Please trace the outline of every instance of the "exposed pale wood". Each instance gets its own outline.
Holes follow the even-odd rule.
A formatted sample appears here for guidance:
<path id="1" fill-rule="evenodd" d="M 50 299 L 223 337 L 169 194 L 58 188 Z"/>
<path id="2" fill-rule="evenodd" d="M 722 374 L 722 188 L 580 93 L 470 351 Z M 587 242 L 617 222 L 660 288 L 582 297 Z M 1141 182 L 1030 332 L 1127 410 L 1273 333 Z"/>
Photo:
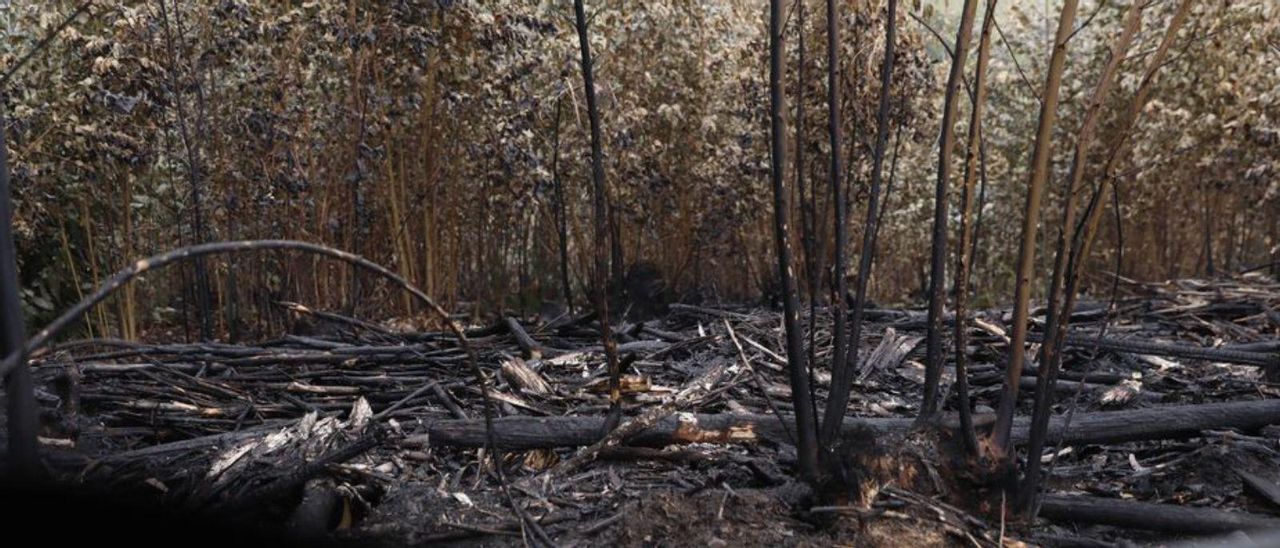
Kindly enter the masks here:
<path id="1" fill-rule="evenodd" d="M 638 416 L 626 421 L 605 435 L 598 441 L 583 449 L 577 454 L 561 463 L 547 473 L 548 477 L 560 477 L 594 460 L 602 450 L 623 444 L 630 437 L 644 431 L 657 422 L 669 416 L 676 411 L 691 404 L 695 396 L 703 394 L 717 384 L 730 363 L 727 359 L 714 362 L 702 373 L 690 381 L 668 401 L 658 406 L 650 408 Z"/>
<path id="2" fill-rule="evenodd" d="M 533 369 L 522 359 L 513 357 L 502 360 L 501 371 L 504 378 L 509 382 L 524 392 L 541 395 L 546 395 L 552 392 L 551 386 L 538 372 Z"/>
<path id="3" fill-rule="evenodd" d="M 923 341 L 924 337 L 909 335 L 900 335 L 890 326 L 885 330 L 884 335 L 880 343 L 861 366 L 857 379 L 860 381 L 864 380 L 874 371 L 895 367 Z"/>

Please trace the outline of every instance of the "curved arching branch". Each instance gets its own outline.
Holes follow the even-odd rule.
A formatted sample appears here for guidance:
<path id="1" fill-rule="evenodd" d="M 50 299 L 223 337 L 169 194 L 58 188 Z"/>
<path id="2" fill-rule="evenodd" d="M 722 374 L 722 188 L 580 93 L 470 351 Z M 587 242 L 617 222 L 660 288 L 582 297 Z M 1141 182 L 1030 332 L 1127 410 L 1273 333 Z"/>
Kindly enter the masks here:
<path id="1" fill-rule="evenodd" d="M 83 299 L 29 339 L 26 345 L 26 354 L 30 355 L 72 325 L 77 319 L 137 277 L 147 272 L 163 268 L 179 262 L 205 256 L 265 250 L 286 250 L 299 251 L 332 258 L 372 272 L 386 279 L 412 295 L 439 316 L 467 353 L 474 373 L 479 371 L 473 351 L 461 327 L 451 319 L 447 311 L 427 295 L 400 276 L 380 265 L 357 255 L 319 244 L 289 240 L 246 240 L 208 243 L 184 247 L 142 259 L 118 271 L 100 285 L 97 290 Z M 16 365 L 17 356 L 10 356 L 0 366 L 0 376 Z"/>
<path id="2" fill-rule="evenodd" d="M 406 291 L 440 317 L 466 353 L 468 365 L 479 384 L 483 400 L 487 448 L 499 472 L 499 480 L 506 483 L 501 473 L 501 458 L 493 438 L 493 426 L 494 410 L 487 380 L 479 366 L 476 354 L 460 325 L 452 319 L 446 310 L 417 287 L 385 267 L 354 254 L 319 244 L 289 240 L 244 240 L 207 243 L 183 247 L 140 260 L 116 272 L 94 291 L 29 339 L 24 352 L 15 353 L 0 364 L 0 376 L 18 365 L 24 357 L 39 349 L 75 322 L 75 320 L 141 274 L 187 260 L 212 255 L 267 250 L 284 250 L 299 251 L 332 258 L 374 273 Z M 522 514 L 520 509 L 509 499 L 515 511 Z"/>
<path id="3" fill-rule="evenodd" d="M 484 401 L 486 422 L 491 422 L 493 414 L 487 381 L 479 367 L 475 352 L 461 327 L 450 316 L 446 310 L 422 291 L 397 274 L 382 266 L 357 255 L 319 244 L 289 240 L 246 240 L 208 243 L 184 247 L 142 259 L 116 272 L 94 291 L 30 338 L 25 345 L 25 351 L 9 356 L 0 365 L 0 377 L 18 365 L 25 356 L 30 355 L 64 331 L 85 313 L 140 275 L 180 262 L 204 256 L 266 250 L 286 250 L 299 251 L 332 258 L 372 272 L 390 281 L 413 296 L 440 317 L 466 353 L 469 367 L 479 383 Z"/>
<path id="4" fill-rule="evenodd" d="M 236 253 L 264 250 L 286 250 L 299 251 L 332 258 L 372 272 L 390 281 L 413 296 L 440 317 L 466 353 L 469 367 L 479 383 L 484 401 L 486 423 L 492 422 L 493 412 L 487 381 L 479 367 L 475 352 L 461 327 L 452 319 L 444 308 L 415 286 L 383 266 L 356 255 L 323 245 L 293 240 L 247 240 L 208 243 L 180 248 L 140 260 L 118 271 L 100 285 L 96 291 L 76 304 L 27 341 L 25 351 L 9 356 L 0 365 L 0 377 L 18 365 L 24 356 L 30 355 L 72 325 L 78 318 L 128 283 L 144 273 L 187 260 L 210 255 Z"/>

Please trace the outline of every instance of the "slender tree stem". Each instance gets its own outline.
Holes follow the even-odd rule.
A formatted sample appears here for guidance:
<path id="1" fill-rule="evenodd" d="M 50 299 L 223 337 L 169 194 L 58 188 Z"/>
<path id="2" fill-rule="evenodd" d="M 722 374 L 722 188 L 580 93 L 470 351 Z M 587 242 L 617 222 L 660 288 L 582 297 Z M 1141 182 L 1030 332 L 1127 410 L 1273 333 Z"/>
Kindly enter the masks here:
<path id="1" fill-rule="evenodd" d="M 31 480 L 38 477 L 40 468 L 37 443 L 38 411 L 34 397 L 34 388 L 31 373 L 25 362 L 25 327 L 19 292 L 20 283 L 17 270 L 17 257 L 12 229 L 13 209 L 10 193 L 10 177 L 5 123 L 5 117 L 0 114 L 0 359 L 5 359 L 6 364 L 12 362 L 16 366 L 0 368 L 5 384 L 7 430 L 8 434 L 7 471 L 14 480 Z"/>
<path id="2" fill-rule="evenodd" d="M 805 177 L 806 165 L 804 151 L 807 142 L 804 119 L 805 93 L 807 82 L 806 72 L 805 25 L 805 0 L 796 0 L 797 24 L 797 49 L 798 49 L 795 134 L 795 163 L 796 183 L 801 202 L 802 232 L 808 288 L 807 355 L 806 366 L 811 386 L 816 386 L 816 322 L 819 286 L 815 217 L 816 205 L 816 188 L 807 188 Z M 811 402 L 815 404 L 814 415 L 817 416 L 816 402 Z"/>
<path id="3" fill-rule="evenodd" d="M 942 321 L 946 282 L 945 278 L 947 205 L 947 190 L 951 176 L 951 158 L 955 143 L 954 124 L 958 103 L 956 99 L 961 85 L 976 11 L 976 0 L 965 0 L 945 96 L 939 143 L 939 156 L 934 201 L 934 214 L 931 247 L 929 301 L 927 317 L 926 348 L 926 378 L 919 420 L 931 418 L 937 412 L 941 375 L 945 365 L 942 344 Z"/>
<path id="4" fill-rule="evenodd" d="M 832 392 L 829 397 L 823 420 L 822 445 L 826 450 L 833 450 L 831 430 L 833 422 L 829 417 L 838 416 L 834 422 L 838 431 L 839 418 L 847 405 L 847 391 L 842 387 L 848 383 L 848 348 L 858 348 L 858 336 L 854 335 L 851 340 L 848 332 L 847 295 L 847 264 L 848 240 L 847 203 L 840 152 L 843 148 L 842 120 L 840 111 L 841 103 L 839 52 L 840 36 L 839 16 L 835 0 L 826 0 L 827 31 L 828 129 L 830 144 L 830 167 L 831 193 L 834 210 L 834 231 L 835 237 L 834 264 L 832 279 L 834 297 L 833 308 Z"/>
<path id="5" fill-rule="evenodd" d="M 971 268 L 972 252 L 971 245 L 974 229 L 971 223 L 975 183 L 980 169 L 979 165 L 982 137 L 982 118 L 987 92 L 985 76 L 989 58 L 991 37 L 997 0 L 987 0 L 975 71 L 973 100 L 968 131 L 964 179 L 962 190 L 960 224 L 961 237 L 956 250 L 955 294 L 955 329 L 954 333 L 956 370 L 956 383 L 962 442 L 971 457 L 977 454 L 977 441 L 972 422 L 967 370 L 967 331 L 968 325 L 967 306 Z"/>
<path id="6" fill-rule="evenodd" d="M 784 320 L 789 376 L 797 424 L 799 475 L 809 482 L 816 478 L 817 462 L 816 430 L 810 382 L 804 371 L 804 349 L 797 311 L 799 306 L 791 263 L 792 259 L 789 238 L 787 191 L 784 182 L 786 163 L 784 110 L 782 82 L 784 69 L 782 40 L 783 10 L 781 0 L 770 0 L 770 67 L 769 80 L 770 94 L 771 170 L 770 174 L 775 214 L 775 242 L 777 250 L 778 272 L 783 294 Z"/>
<path id="7" fill-rule="evenodd" d="M 567 309 L 572 313 L 573 303 L 568 254 L 567 204 L 559 169 L 560 147 L 560 134 L 563 102 L 561 97 L 556 100 L 556 120 L 553 135 L 553 148 L 552 171 L 554 190 L 555 195 L 556 219 L 558 235 L 561 286 L 562 298 Z"/>
<path id="8" fill-rule="evenodd" d="M 879 206 L 883 164 L 886 153 L 890 120 L 892 77 L 895 55 L 897 4 L 896 0 L 889 0 L 885 20 L 885 44 L 883 60 L 881 67 L 876 139 L 873 151 L 873 163 L 858 274 L 855 284 L 855 293 L 848 346 L 843 350 L 845 355 L 833 363 L 832 386 L 822 425 L 822 445 L 830 450 L 839 434 L 843 417 L 847 409 L 853 374 L 857 366 L 857 350 L 860 340 L 867 288 L 871 276 L 880 216 Z M 838 322 L 843 320 L 843 308 L 839 308 Z M 834 64 L 835 52 L 829 50 L 830 61 Z M 832 90 L 836 89 L 834 78 L 831 82 Z M 845 225 L 841 217 L 838 227 Z M 839 297 L 840 301 L 844 300 L 843 292 Z"/>
<path id="9" fill-rule="evenodd" d="M 1012 332 L 1007 369 L 992 436 L 994 442 L 993 447 L 1001 456 L 1006 456 L 1009 448 L 1009 439 L 1021 375 L 1025 360 L 1025 349 L 1031 285 L 1043 190 L 1048 177 L 1053 127 L 1055 123 L 1062 74 L 1065 66 L 1068 37 L 1072 31 L 1079 0 L 1065 0 L 1058 23 L 1058 29 L 1043 93 L 1038 127 L 1032 155 L 1030 175 L 1017 263 Z"/>
<path id="10" fill-rule="evenodd" d="M 592 172 L 595 242 L 595 290 L 597 314 L 609 373 L 610 417 L 606 424 L 608 430 L 612 430 L 619 422 L 621 413 L 620 370 L 616 346 L 611 333 L 607 291 L 609 271 L 606 253 L 615 247 L 610 245 L 611 233 L 607 220 L 608 214 L 600 119 L 596 96 L 587 20 L 583 0 L 574 0 L 574 11 L 581 56 L 581 65 L 591 133 L 591 168 Z"/>
<path id="11" fill-rule="evenodd" d="M 1053 390 L 1061 362 L 1061 344 L 1070 315 L 1069 309 L 1062 308 L 1067 274 L 1069 249 L 1068 233 L 1075 228 L 1076 196 L 1080 189 L 1093 136 L 1100 119 L 1101 109 L 1108 95 L 1123 60 L 1140 26 L 1144 4 L 1140 1 L 1132 4 L 1126 14 L 1121 31 L 1112 44 L 1109 58 L 1088 101 L 1084 119 L 1078 132 L 1063 205 L 1063 216 L 1058 236 L 1055 262 L 1050 282 L 1045 339 L 1041 347 L 1040 364 L 1033 415 L 1025 479 L 1023 502 L 1029 504 L 1039 482 L 1040 462 L 1039 456 L 1044 446 L 1051 405 L 1054 398 Z"/>

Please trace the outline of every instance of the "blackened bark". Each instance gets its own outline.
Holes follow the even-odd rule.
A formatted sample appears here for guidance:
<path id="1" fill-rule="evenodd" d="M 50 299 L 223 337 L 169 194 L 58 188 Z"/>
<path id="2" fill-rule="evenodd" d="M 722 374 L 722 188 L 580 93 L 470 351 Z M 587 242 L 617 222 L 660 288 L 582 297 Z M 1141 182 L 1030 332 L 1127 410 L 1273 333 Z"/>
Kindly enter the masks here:
<path id="1" fill-rule="evenodd" d="M 770 64 L 771 180 L 775 213 L 775 239 L 780 283 L 783 295 L 784 327 L 786 333 L 788 369 L 797 426 L 799 472 L 802 479 L 814 480 L 817 467 L 816 427 L 809 381 L 803 367 L 805 356 L 797 312 L 798 302 L 791 263 L 792 257 L 789 240 L 787 195 L 784 183 L 786 160 L 783 108 L 783 80 L 782 37 L 783 10 L 781 0 L 770 0 Z"/>
<path id="2" fill-rule="evenodd" d="M 610 377 L 610 420 L 605 424 L 608 431 L 617 426 L 621 410 L 620 371 L 616 345 L 611 333 L 608 309 L 607 281 L 609 273 L 606 252 L 612 250 L 606 196 L 605 176 L 603 166 L 601 128 L 595 91 L 593 71 L 588 32 L 588 24 L 583 0 L 575 0 L 574 5 L 576 26 L 580 48 L 581 62 L 591 135 L 591 165 L 592 169 L 595 243 L 595 259 L 596 309 Z"/>
<path id="3" fill-rule="evenodd" d="M 1275 530 L 1280 527 L 1280 519 L 1269 515 L 1230 511 L 1214 508 L 1192 507 L 1173 504 L 1161 504 L 1088 496 L 1069 496 L 1057 495 L 1047 497 L 1043 504 L 1042 516 L 1055 521 L 1078 524 L 1099 524 L 1125 528 L 1185 534 L 1224 533 L 1243 530 Z M 1262 546 L 1250 543 L 1245 545 Z"/>
<path id="4" fill-rule="evenodd" d="M 808 284 L 809 312 L 807 329 L 808 333 L 806 363 L 811 387 L 816 385 L 815 372 L 816 366 L 816 319 L 820 278 L 818 268 L 815 219 L 816 213 L 816 188 L 807 188 L 805 178 L 806 168 L 804 150 L 807 142 L 804 121 L 805 89 L 807 84 L 805 38 L 805 0 L 796 0 L 797 18 L 797 35 L 798 67 L 795 131 L 795 160 L 796 184 L 800 194 L 802 221 L 802 241 L 804 246 L 805 268 Z M 818 415 L 815 402 L 814 416 Z"/>
<path id="5" fill-rule="evenodd" d="M 969 289 L 969 279 L 973 254 L 970 243 L 973 238 L 974 229 L 970 222 L 973 206 L 973 193 L 979 170 L 979 158 L 982 144 L 981 121 L 986 95 L 985 74 L 989 57 L 990 40 L 995 14 L 996 0 L 988 0 L 980 39 L 968 136 L 960 218 L 961 236 L 956 250 L 955 297 L 955 338 L 956 381 L 961 437 L 966 451 L 971 455 L 977 455 L 977 442 L 972 422 L 967 371 L 967 304 Z"/>
<path id="6" fill-rule="evenodd" d="M 1061 417 L 1050 422 L 1050 435 L 1068 445 L 1093 445 L 1163 439 L 1195 438 L 1203 431 L 1231 428 L 1247 431 L 1261 428 L 1280 420 L 1280 399 L 1162 406 L 1129 410 L 1078 414 L 1069 425 Z M 627 445 L 654 446 L 687 443 L 753 443 L 763 439 L 790 444 L 790 433 L 776 415 L 727 413 L 723 414 L 693 414 L 688 417 L 666 417 L 627 441 Z M 603 418 L 598 416 L 556 416 L 550 417 L 512 416 L 496 419 L 493 424 L 494 442 L 498 448 L 517 450 L 588 445 L 597 442 Z M 448 446 L 479 447 L 487 444 L 484 422 L 477 420 L 443 420 L 428 421 L 422 433 L 407 438 L 405 443 L 415 446 Z M 842 421 L 842 436 L 849 440 L 865 439 L 868 432 L 878 435 L 897 435 L 911 431 L 914 420 L 902 418 L 845 417 Z M 1027 443 L 1029 420 L 1021 416 L 1015 422 L 1011 437 L 1013 444 Z M 948 417 L 936 423 L 944 429 L 955 425 Z M 191 441 L 181 441 L 184 450 L 190 450 Z M 783 420 L 792 421 L 792 415 L 781 414 Z"/>
<path id="7" fill-rule="evenodd" d="M 839 83 L 839 21 L 835 0 L 826 0 L 827 30 L 828 130 L 830 142 L 830 176 L 834 219 L 835 243 L 833 277 L 832 281 L 835 296 L 832 305 L 833 312 L 832 391 L 824 415 L 821 440 L 825 449 L 831 450 L 834 437 L 830 432 L 834 430 L 847 405 L 847 386 L 850 373 L 847 350 L 852 347 L 855 357 L 858 344 L 858 335 L 850 337 L 848 331 L 848 315 L 846 310 L 848 237 L 847 208 L 840 152 L 843 148 L 842 121 L 840 113 L 841 99 Z"/>
<path id="8" fill-rule="evenodd" d="M 956 97 L 963 78 L 963 71 L 968 51 L 976 8 L 976 0 L 965 0 L 961 22 L 957 33 L 954 56 L 945 96 L 940 139 L 931 251 L 929 288 L 928 325 L 926 341 L 926 379 L 920 417 L 925 419 L 937 412 L 939 387 L 944 363 L 942 344 L 942 331 L 943 301 L 945 297 L 945 284 L 947 189 L 951 175 L 951 157 L 954 146 L 954 120 L 957 107 Z"/>
<path id="9" fill-rule="evenodd" d="M 1046 336 L 1040 352 L 1040 374 L 1037 379 L 1037 390 L 1034 404 L 1031 442 L 1028 447 L 1028 454 L 1038 456 L 1043 449 L 1050 410 L 1054 397 L 1053 389 L 1062 360 L 1062 343 L 1071 314 L 1062 311 L 1069 256 L 1069 232 L 1074 229 L 1076 210 L 1076 195 L 1081 191 L 1084 171 L 1094 132 L 1099 122 L 1101 110 L 1120 66 L 1140 26 L 1144 3 L 1133 3 L 1126 14 L 1121 32 L 1112 44 L 1109 59 L 1087 104 L 1085 115 L 1079 131 L 1064 197 L 1063 215 L 1056 245 L 1056 256 L 1048 290 L 1049 304 L 1046 314 Z M 1040 458 L 1030 458 L 1027 463 L 1022 501 L 1024 505 L 1031 502 L 1030 497 L 1039 491 Z"/>
<path id="10" fill-rule="evenodd" d="M 6 411 L 8 437 L 7 472 L 15 479 L 30 480 L 40 469 L 37 450 L 37 410 L 31 373 L 24 358 L 25 329 L 20 300 L 15 247 L 12 229 L 13 209 L 10 194 L 10 177 L 4 116 L 0 116 L 0 358 L 18 357 L 17 365 L 4 376 L 7 406 Z"/>
<path id="11" fill-rule="evenodd" d="M 556 219 L 559 242 L 559 256 L 562 300 L 571 314 L 573 310 L 572 293 L 570 279 L 568 253 L 567 205 L 563 189 L 563 182 L 560 176 L 559 168 L 560 148 L 560 127 L 563 103 L 561 99 L 557 99 L 556 108 L 556 123 L 553 135 L 553 151 L 552 170 L 556 207 Z"/>
<path id="12" fill-rule="evenodd" d="M 886 151 L 890 119 L 892 74 L 894 62 L 896 25 L 896 0 L 889 0 L 885 22 L 886 43 L 880 78 L 881 86 L 877 116 L 877 130 L 873 156 L 873 163 L 859 267 L 849 341 L 838 362 L 833 362 L 832 388 L 822 425 L 822 446 L 830 448 L 838 435 L 840 422 L 847 408 L 853 373 L 857 366 L 857 353 L 866 301 L 866 290 L 872 270 L 880 216 L 879 205 L 883 163 Z M 837 124 L 832 123 L 833 150 L 835 150 L 839 128 Z M 829 44 L 829 61 L 834 68 L 836 59 L 832 44 Z M 845 245 L 840 241 L 837 255 L 840 266 Z M 837 80 L 833 72 L 829 83 L 835 95 Z M 843 308 L 838 308 L 837 327 L 843 323 Z M 845 225 L 842 211 L 837 222 L 840 229 Z M 829 0 L 828 5 L 829 23 L 834 9 Z M 839 356 L 842 351 L 838 346 L 835 351 Z M 837 107 L 833 101 L 833 115 Z M 839 299 L 843 302 L 843 290 Z"/>

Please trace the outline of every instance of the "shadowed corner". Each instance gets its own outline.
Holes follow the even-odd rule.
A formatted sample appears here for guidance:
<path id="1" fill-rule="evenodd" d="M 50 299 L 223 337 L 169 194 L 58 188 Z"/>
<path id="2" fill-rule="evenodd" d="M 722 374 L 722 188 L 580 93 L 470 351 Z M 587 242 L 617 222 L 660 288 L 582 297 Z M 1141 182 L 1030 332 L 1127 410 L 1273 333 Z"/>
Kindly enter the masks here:
<path id="1" fill-rule="evenodd" d="M 279 521 L 281 528 L 249 522 L 253 518 L 233 519 L 198 516 L 143 500 L 140 496 L 123 494 L 104 487 L 69 486 L 4 477 L 0 479 L 0 509 L 5 517 L 6 534 L 8 539 L 85 540 L 101 545 L 117 545 L 134 547 L 155 546 L 210 546 L 231 547 L 264 546 L 322 546 L 326 544 L 291 538 L 283 533 L 283 519 Z"/>

